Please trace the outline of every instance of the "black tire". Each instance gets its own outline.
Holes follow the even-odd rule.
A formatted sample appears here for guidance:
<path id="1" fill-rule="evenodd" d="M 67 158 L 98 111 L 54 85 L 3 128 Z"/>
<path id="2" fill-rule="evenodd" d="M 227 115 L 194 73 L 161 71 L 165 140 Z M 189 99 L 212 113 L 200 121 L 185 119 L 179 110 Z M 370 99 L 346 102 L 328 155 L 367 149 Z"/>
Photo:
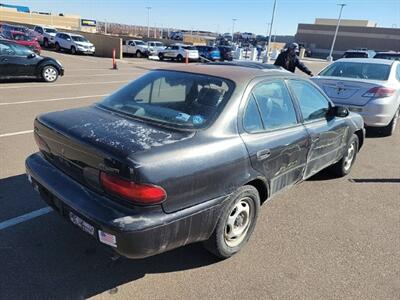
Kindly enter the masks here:
<path id="1" fill-rule="evenodd" d="M 159 55 L 159 60 L 162 61 L 164 60 L 164 55 L 162 53 L 159 53 L 158 57 Z"/>
<path id="2" fill-rule="evenodd" d="M 136 53 L 136 57 L 138 58 L 142 58 L 143 56 L 141 52 L 141 51 L 138 50 Z"/>
<path id="3" fill-rule="evenodd" d="M 49 48 L 49 43 L 47 38 L 45 38 L 44 41 L 44 46 L 45 48 Z"/>
<path id="4" fill-rule="evenodd" d="M 353 165 L 356 160 L 357 155 L 359 148 L 359 140 L 356 134 L 353 134 L 348 143 L 344 155 L 341 160 L 329 167 L 328 168 L 329 171 L 338 177 L 343 177 L 349 174 Z"/>
<path id="5" fill-rule="evenodd" d="M 179 54 L 177 57 L 177 61 L 179 62 L 183 62 L 183 56 Z"/>
<path id="6" fill-rule="evenodd" d="M 385 127 L 384 126 L 381 130 L 383 136 L 390 136 L 394 134 L 398 122 L 399 116 L 399 114 L 400 108 L 398 108 L 393 118 L 389 124 Z"/>
<path id="7" fill-rule="evenodd" d="M 48 65 L 49 66 L 44 66 L 41 72 L 41 76 L 44 81 L 49 83 L 54 82 L 58 79 L 59 73 L 59 71 L 54 66 Z"/>
<path id="8" fill-rule="evenodd" d="M 76 49 L 73 45 L 71 48 L 71 53 L 72 55 L 76 55 L 77 53 Z"/>
<path id="9" fill-rule="evenodd" d="M 226 204 L 217 223 L 215 230 L 209 239 L 203 243 L 204 247 L 211 253 L 220 258 L 225 259 L 230 257 L 240 251 L 248 241 L 255 227 L 260 209 L 260 201 L 259 194 L 256 188 L 248 185 L 241 187 L 232 195 Z M 233 233 L 233 230 L 238 230 L 242 232 L 236 239 L 228 236 Z M 245 209 L 247 204 L 248 210 L 249 208 L 248 216 L 243 215 L 241 214 L 246 211 L 240 211 L 240 209 Z M 233 228 L 229 225 L 233 222 L 234 223 Z M 235 217 L 229 220 L 229 216 Z"/>
<path id="10" fill-rule="evenodd" d="M 58 52 L 62 51 L 61 50 L 61 48 L 58 42 L 56 42 L 55 45 L 55 50 Z"/>

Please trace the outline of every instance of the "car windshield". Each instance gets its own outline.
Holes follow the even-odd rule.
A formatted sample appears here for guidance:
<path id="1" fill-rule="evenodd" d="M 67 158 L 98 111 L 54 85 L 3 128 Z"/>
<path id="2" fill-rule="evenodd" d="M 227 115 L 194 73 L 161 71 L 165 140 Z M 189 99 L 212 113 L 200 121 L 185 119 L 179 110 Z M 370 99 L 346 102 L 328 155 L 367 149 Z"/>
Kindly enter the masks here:
<path id="1" fill-rule="evenodd" d="M 195 47 L 191 46 L 182 46 L 183 49 L 190 50 L 197 50 Z"/>
<path id="2" fill-rule="evenodd" d="M 335 62 L 324 70 L 318 75 L 323 76 L 342 77 L 347 78 L 355 78 L 375 80 L 387 80 L 389 76 L 391 65 L 372 63 L 344 62 Z"/>
<path id="3" fill-rule="evenodd" d="M 368 54 L 364 52 L 346 52 L 343 56 L 343 58 L 368 58 Z"/>
<path id="4" fill-rule="evenodd" d="M 400 54 L 383 53 L 379 53 L 374 56 L 374 58 L 386 59 L 395 60 L 400 60 Z"/>
<path id="5" fill-rule="evenodd" d="M 161 47 L 164 45 L 161 43 L 155 43 L 153 44 L 157 47 Z"/>
<path id="6" fill-rule="evenodd" d="M 29 37 L 23 34 L 18 33 L 14 33 L 13 35 L 13 39 L 17 41 L 30 41 L 33 40 Z"/>
<path id="7" fill-rule="evenodd" d="M 157 70 L 150 72 L 136 80 L 104 99 L 99 105 L 114 110 L 121 112 L 130 116 L 176 127 L 188 129 L 199 129 L 208 126 L 221 110 L 230 97 L 234 88 L 234 84 L 228 80 L 207 75 L 203 75 L 184 72 Z"/>
<path id="8" fill-rule="evenodd" d="M 147 45 L 142 41 L 134 41 L 136 45 Z"/>
<path id="9" fill-rule="evenodd" d="M 56 29 L 48 28 L 44 28 L 44 31 L 47 33 L 57 33 L 57 30 Z"/>
<path id="10" fill-rule="evenodd" d="M 87 39 L 81 36 L 71 36 L 72 40 L 78 42 L 89 42 Z"/>

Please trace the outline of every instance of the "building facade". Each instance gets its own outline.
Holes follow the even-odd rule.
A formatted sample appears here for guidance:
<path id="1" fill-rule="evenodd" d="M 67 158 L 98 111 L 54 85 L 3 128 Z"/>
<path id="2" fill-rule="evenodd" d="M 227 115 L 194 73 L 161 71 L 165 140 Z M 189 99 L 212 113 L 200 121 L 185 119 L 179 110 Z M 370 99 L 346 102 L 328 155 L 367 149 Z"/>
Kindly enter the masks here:
<path id="1" fill-rule="evenodd" d="M 365 48 L 377 51 L 400 51 L 400 28 L 387 28 L 377 27 L 375 22 L 360 20 L 342 20 L 339 29 L 334 49 L 334 57 L 340 57 L 347 49 Z M 301 43 L 312 50 L 313 56 L 324 58 L 328 56 L 336 28 L 336 24 L 337 20 L 325 19 L 316 19 L 315 24 L 299 24 L 295 38 L 297 42 Z"/>

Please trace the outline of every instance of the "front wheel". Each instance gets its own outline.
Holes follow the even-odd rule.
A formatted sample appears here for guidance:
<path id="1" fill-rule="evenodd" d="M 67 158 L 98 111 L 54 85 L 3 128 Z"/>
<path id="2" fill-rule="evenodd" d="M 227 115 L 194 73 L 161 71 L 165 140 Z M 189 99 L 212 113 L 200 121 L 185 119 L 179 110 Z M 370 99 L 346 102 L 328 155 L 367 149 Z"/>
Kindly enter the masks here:
<path id="1" fill-rule="evenodd" d="M 137 58 L 141 58 L 143 56 L 141 52 L 142 51 L 138 51 L 137 50 L 136 55 Z"/>
<path id="2" fill-rule="evenodd" d="M 71 54 L 76 55 L 77 53 L 77 51 L 75 47 L 73 45 L 71 48 Z"/>
<path id="3" fill-rule="evenodd" d="M 47 38 L 45 39 L 44 40 L 44 46 L 45 48 L 49 48 L 49 43 Z"/>
<path id="4" fill-rule="evenodd" d="M 222 213 L 217 223 L 215 230 L 209 239 L 203 243 L 206 249 L 215 255 L 223 259 L 228 258 L 240 251 L 248 241 L 255 227 L 260 207 L 260 201 L 257 189 L 252 186 L 247 185 L 240 188 L 231 196 Z"/>
<path id="5" fill-rule="evenodd" d="M 58 52 L 60 52 L 61 48 L 58 42 L 55 44 L 55 50 Z"/>
<path id="6" fill-rule="evenodd" d="M 183 62 L 183 56 L 179 54 L 177 57 L 177 61 L 179 62 Z"/>
<path id="7" fill-rule="evenodd" d="M 355 162 L 359 147 L 359 140 L 357 136 L 358 135 L 353 134 L 348 143 L 345 154 L 344 155 L 340 161 L 329 167 L 329 170 L 334 174 L 339 177 L 343 177 L 349 174 L 354 163 Z"/>
<path id="8" fill-rule="evenodd" d="M 164 60 L 164 55 L 162 53 L 159 53 L 158 57 L 159 55 L 159 60 L 162 61 Z"/>
<path id="9" fill-rule="evenodd" d="M 55 82 L 57 79 L 59 75 L 59 73 L 57 69 L 55 67 L 51 66 L 45 66 L 42 70 L 42 77 L 44 81 L 49 82 Z"/>

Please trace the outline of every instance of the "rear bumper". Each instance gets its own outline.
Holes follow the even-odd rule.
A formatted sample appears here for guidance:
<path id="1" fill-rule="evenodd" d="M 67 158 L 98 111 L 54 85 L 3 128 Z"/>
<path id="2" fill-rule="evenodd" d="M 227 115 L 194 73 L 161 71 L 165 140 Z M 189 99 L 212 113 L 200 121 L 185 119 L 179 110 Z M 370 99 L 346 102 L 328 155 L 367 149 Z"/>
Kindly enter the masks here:
<path id="1" fill-rule="evenodd" d="M 37 153 L 28 157 L 26 161 L 26 171 L 36 189 L 38 189 L 43 199 L 61 215 L 69 219 L 70 212 L 94 227 L 94 234 L 89 234 L 99 242 L 99 230 L 115 236 L 116 242 L 115 247 L 110 247 L 121 255 L 131 258 L 142 258 L 150 256 L 191 243 L 208 239 L 214 229 L 222 208 L 227 197 L 221 197 L 174 213 L 166 214 L 161 207 L 127 207 L 87 188 L 66 175 L 43 158 L 41 154 Z"/>

